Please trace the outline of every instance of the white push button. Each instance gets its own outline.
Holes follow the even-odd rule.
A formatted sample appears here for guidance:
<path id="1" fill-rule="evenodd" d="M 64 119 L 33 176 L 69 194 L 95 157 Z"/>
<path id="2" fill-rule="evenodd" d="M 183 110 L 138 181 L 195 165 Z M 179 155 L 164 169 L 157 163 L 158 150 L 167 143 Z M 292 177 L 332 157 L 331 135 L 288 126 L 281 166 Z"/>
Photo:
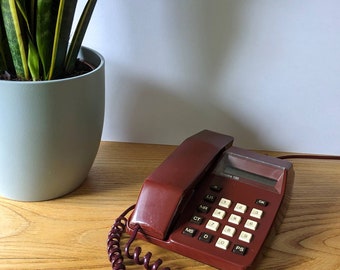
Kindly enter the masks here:
<path id="1" fill-rule="evenodd" d="M 237 230 L 233 227 L 226 225 L 223 230 L 222 233 L 223 234 L 230 237 L 233 237 L 236 231 Z"/>
<path id="2" fill-rule="evenodd" d="M 261 219 L 263 212 L 264 211 L 254 208 L 253 208 L 250 214 L 250 216 L 258 219 Z"/>
<path id="3" fill-rule="evenodd" d="M 245 242 L 250 243 L 250 242 L 252 238 L 252 234 L 244 231 L 242 231 L 239 237 L 239 240 Z"/>
<path id="4" fill-rule="evenodd" d="M 219 219 L 223 219 L 225 217 L 226 213 L 224 210 L 216 209 L 215 209 L 212 215 L 214 217 Z"/>
<path id="5" fill-rule="evenodd" d="M 239 203 L 237 203 L 234 209 L 234 211 L 244 214 L 246 212 L 247 208 L 247 206 L 243 204 Z"/>
<path id="6" fill-rule="evenodd" d="M 218 239 L 215 245 L 216 247 L 226 250 L 229 244 L 229 241 L 223 238 L 218 238 Z"/>
<path id="7" fill-rule="evenodd" d="M 226 208 L 229 208 L 232 202 L 231 201 L 231 200 L 225 198 L 221 198 L 220 203 L 219 201 L 219 206 Z"/>
<path id="8" fill-rule="evenodd" d="M 238 225 L 240 224 L 242 218 L 240 216 L 233 214 L 231 214 L 228 220 L 228 222 Z"/>

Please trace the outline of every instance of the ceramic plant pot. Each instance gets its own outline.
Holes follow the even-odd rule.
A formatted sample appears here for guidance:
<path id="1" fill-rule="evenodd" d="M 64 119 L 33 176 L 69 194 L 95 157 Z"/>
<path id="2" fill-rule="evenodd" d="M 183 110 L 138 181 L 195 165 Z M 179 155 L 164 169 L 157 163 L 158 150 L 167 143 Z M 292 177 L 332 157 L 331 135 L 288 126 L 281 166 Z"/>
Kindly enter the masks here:
<path id="1" fill-rule="evenodd" d="M 77 188 L 86 178 L 95 158 L 100 143 L 103 125 L 105 96 L 104 59 L 100 54 L 88 48 L 83 47 L 80 53 L 86 62 L 91 63 L 94 67 L 94 71 L 75 77 L 57 80 L 33 82 L 0 81 L 0 196 L 22 201 L 38 201 L 56 198 L 66 194 Z"/>

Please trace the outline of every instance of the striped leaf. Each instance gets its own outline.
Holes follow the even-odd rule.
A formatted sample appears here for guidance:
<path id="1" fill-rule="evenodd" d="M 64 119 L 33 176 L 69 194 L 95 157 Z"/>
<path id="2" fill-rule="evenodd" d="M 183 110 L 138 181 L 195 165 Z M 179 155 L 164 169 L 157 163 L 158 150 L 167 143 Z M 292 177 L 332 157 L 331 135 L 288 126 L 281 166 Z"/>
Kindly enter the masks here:
<path id="1" fill-rule="evenodd" d="M 28 41 L 27 62 L 31 78 L 35 81 L 40 79 L 40 59 L 35 43 L 35 39 L 34 35 L 35 29 L 34 30 L 35 24 L 34 20 L 35 14 L 35 1 L 31 0 L 32 1 L 22 0 L 16 0 L 17 8 L 20 12 L 24 23 L 20 24 L 23 31 L 27 36 Z"/>
<path id="2" fill-rule="evenodd" d="M 48 78 L 49 80 L 60 77 L 64 72 L 64 64 L 67 50 L 69 42 L 69 38 L 77 2 L 76 0 L 60 0 L 57 18 L 55 31 L 54 38 L 52 55 L 51 62 L 51 66 L 49 72 Z"/>
<path id="3" fill-rule="evenodd" d="M 37 0 L 36 9 L 36 35 L 35 33 L 36 39 L 37 49 L 39 54 L 42 65 L 43 72 L 42 76 L 44 79 L 48 79 L 51 63 L 52 52 L 54 39 L 54 33 L 57 15 L 58 7 L 58 2 L 54 0 Z"/>
<path id="4" fill-rule="evenodd" d="M 38 52 L 34 44 L 31 40 L 29 40 L 28 51 L 28 64 L 31 76 L 34 81 L 40 80 L 40 61 Z"/>
<path id="5" fill-rule="evenodd" d="M 72 42 L 69 45 L 69 39 L 77 3 L 77 0 L 0 0 L 0 72 L 8 71 L 23 80 L 49 80 L 63 77 L 66 72 L 71 72 L 74 68 L 79 50 L 95 6 L 97 1 L 95 0 L 88 0 L 77 26 Z"/>
<path id="6" fill-rule="evenodd" d="M 0 12 L 0 73 L 4 73 L 6 71 L 10 73 L 14 73 L 14 69 L 11 56 L 5 31 L 3 23 L 2 15 Z"/>
<path id="7" fill-rule="evenodd" d="M 65 65 L 66 73 L 67 73 L 71 74 L 74 69 L 78 54 L 90 20 L 97 1 L 98 0 L 89 0 L 86 5 L 83 11 L 79 21 L 76 28 L 75 33 L 72 39 L 69 50 L 67 56 Z"/>
<path id="8" fill-rule="evenodd" d="M 31 28 L 30 22 L 31 24 L 30 15 L 31 15 L 29 12 L 31 12 L 30 8 L 28 12 L 27 7 L 28 7 L 29 9 L 31 3 L 26 0 L 16 0 L 16 5 L 19 16 L 22 18 L 21 24 L 21 28 L 23 35 L 25 35 L 32 40 L 34 40 L 34 38 L 32 32 L 34 26 L 33 24 Z M 34 3 L 35 2 L 31 0 L 31 2 L 32 2 Z"/>
<path id="9" fill-rule="evenodd" d="M 20 26 L 21 16 L 17 9 L 15 0 L 1 0 L 1 8 L 5 29 L 15 69 L 18 78 L 27 80 L 30 79 L 29 68 L 28 68 L 26 47 L 27 45 L 27 39 L 25 34 L 23 34 Z"/>

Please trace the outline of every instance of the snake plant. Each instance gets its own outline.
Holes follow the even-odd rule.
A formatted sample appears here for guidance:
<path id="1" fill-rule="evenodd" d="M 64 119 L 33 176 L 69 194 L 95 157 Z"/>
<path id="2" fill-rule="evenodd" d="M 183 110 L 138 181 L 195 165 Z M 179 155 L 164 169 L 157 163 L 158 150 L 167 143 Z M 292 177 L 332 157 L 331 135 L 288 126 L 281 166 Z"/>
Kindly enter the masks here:
<path id="1" fill-rule="evenodd" d="M 51 80 L 64 77 L 67 74 L 72 74 L 75 68 L 77 60 L 77 56 L 93 11 L 97 1 L 95 0 L 88 0 L 83 11 L 71 40 L 70 35 L 77 5 L 77 0 L 0 0 L 1 11 L 0 18 L 0 74 L 7 73 L 19 80 Z"/>

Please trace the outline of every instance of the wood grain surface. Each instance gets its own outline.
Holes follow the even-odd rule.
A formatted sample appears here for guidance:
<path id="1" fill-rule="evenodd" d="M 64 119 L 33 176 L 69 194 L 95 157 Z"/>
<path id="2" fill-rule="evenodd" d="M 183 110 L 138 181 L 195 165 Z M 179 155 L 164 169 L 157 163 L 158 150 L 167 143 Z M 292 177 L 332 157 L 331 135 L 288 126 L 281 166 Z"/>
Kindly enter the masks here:
<path id="1" fill-rule="evenodd" d="M 176 146 L 107 142 L 102 142 L 97 158 L 86 180 L 80 188 L 61 198 L 43 202 L 18 202 L 0 198 L 0 269 L 110 269 L 106 245 L 107 235 L 115 218 L 136 200 L 143 180 L 174 150 Z M 340 269 L 340 161 L 293 159 L 296 177 L 288 211 L 276 237 L 264 255 L 258 269 L 301 269 L 316 270 L 325 269 L 329 270 Z M 152 251 L 154 260 L 159 257 L 164 260 L 163 265 L 176 269 L 215 269 L 203 264 L 139 240 L 137 244 L 141 245 L 144 251 Z M 127 259 L 126 261 L 127 269 L 144 269 Z M 266 154 L 277 156 L 282 153 L 266 152 Z M 122 240 L 124 246 L 128 238 L 126 234 Z"/>

